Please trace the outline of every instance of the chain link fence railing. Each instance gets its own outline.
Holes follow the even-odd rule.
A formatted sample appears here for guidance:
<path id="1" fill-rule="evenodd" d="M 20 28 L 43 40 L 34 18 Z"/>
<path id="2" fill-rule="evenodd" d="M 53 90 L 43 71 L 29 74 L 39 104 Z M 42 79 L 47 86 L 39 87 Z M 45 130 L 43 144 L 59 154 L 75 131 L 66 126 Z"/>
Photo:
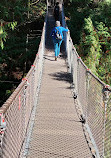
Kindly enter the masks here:
<path id="1" fill-rule="evenodd" d="M 76 51 L 69 33 L 67 35 L 67 43 L 66 47 L 67 57 L 68 70 L 71 74 L 73 78 L 73 88 L 74 93 L 73 94 L 77 96 L 77 105 L 81 107 L 80 118 L 85 120 L 84 123 L 84 128 L 87 132 L 86 137 L 90 140 L 89 142 L 89 146 L 91 149 L 93 156 L 94 156 L 98 158 L 111 158 L 111 87 L 106 85 L 105 83 L 104 83 L 92 73 L 91 72 L 86 66 L 81 59 Z"/>
<path id="2" fill-rule="evenodd" d="M 66 44 L 67 44 L 66 48 L 68 65 L 68 71 L 72 74 L 73 80 L 74 95 L 78 96 L 77 97 L 76 102 L 81 109 L 79 114 L 81 119 L 85 119 L 84 124 L 84 128 L 87 132 L 85 137 L 88 139 L 89 145 L 94 156 L 98 158 L 111 158 L 111 88 L 98 79 L 85 65 L 74 48 L 72 40 L 69 33 L 66 38 L 67 40 Z M 20 156 L 25 137 L 26 132 L 30 117 L 34 104 L 36 104 L 39 91 L 39 87 L 41 78 L 40 77 L 42 72 L 43 62 L 43 57 L 45 46 L 45 37 L 46 21 L 44 25 L 41 41 L 39 48 L 38 53 L 34 62 L 30 70 L 27 75 L 22 81 L 18 87 L 10 97 L 4 104 L 0 109 L 0 158 L 17 158 Z"/>
<path id="3" fill-rule="evenodd" d="M 40 83 L 42 70 L 43 66 L 43 57 L 45 49 L 45 36 L 46 24 L 47 18 L 45 19 L 41 40 L 39 47 L 39 49 L 34 62 L 25 78 L 23 78 L 21 83 L 20 84 L 14 92 L 9 98 L 3 105 L 0 109 L 0 157 L 3 158 L 17 158 L 20 156 L 22 148 L 25 138 L 25 136 L 27 129 L 31 113 L 34 106 L 37 102 L 39 90 L 37 90 L 41 87 L 39 87 Z"/>
<path id="4" fill-rule="evenodd" d="M 105 122 L 105 128 L 104 135 L 105 133 L 104 138 L 105 142 L 104 146 L 104 150 L 105 158 L 110 158 L 111 156 L 111 92 L 110 94 L 107 90 L 106 92 L 106 104 L 107 108 L 106 106 Z"/>

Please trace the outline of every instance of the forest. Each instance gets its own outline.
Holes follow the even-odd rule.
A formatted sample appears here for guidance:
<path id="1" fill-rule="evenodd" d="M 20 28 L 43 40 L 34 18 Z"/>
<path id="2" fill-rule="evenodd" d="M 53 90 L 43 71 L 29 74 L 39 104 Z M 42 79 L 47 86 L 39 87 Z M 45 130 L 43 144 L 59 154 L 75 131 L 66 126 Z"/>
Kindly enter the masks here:
<path id="1" fill-rule="evenodd" d="M 42 31 L 46 10 L 46 0 L 39 0 L 35 1 L 31 0 L 5 0 L 0 2 L 0 10 L 1 14 L 0 15 L 0 107 L 15 89 L 21 81 L 22 78 L 25 77 L 31 66 L 35 58 L 38 49 Z M 110 0 L 64 0 L 64 7 L 66 22 L 70 30 L 72 40 L 78 52 L 82 59 L 91 71 L 103 81 L 107 84 L 111 85 L 111 4 Z"/>
<path id="2" fill-rule="evenodd" d="M 33 1 L 29 0 L 3 0 L 5 1 L 0 1 L 0 50 L 0 106 L 5 102 L 7 98 L 11 95 L 21 81 L 26 75 L 30 68 L 34 60 L 37 53 L 40 41 L 46 10 L 46 4 L 45 0 L 35 1 L 35 4 Z"/>
<path id="3" fill-rule="evenodd" d="M 75 48 L 76 46 L 77 51 L 88 68 L 99 78 L 104 82 L 109 85 L 111 85 L 111 1 L 109 0 L 65 0 L 64 3 L 65 12 L 68 28 L 69 26 L 71 37 L 72 38 Z"/>

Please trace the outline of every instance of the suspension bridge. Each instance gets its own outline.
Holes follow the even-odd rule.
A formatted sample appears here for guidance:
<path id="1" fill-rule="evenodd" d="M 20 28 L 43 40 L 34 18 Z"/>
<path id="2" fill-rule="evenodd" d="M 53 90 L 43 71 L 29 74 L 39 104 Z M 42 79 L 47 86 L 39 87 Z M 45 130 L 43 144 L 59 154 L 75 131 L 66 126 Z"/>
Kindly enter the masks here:
<path id="1" fill-rule="evenodd" d="M 53 15 L 53 8 L 48 8 L 45 20 L 40 45 L 35 60 L 26 76 L 14 92 L 0 109 L 0 154 L 1 158 L 111 158 L 111 88 L 99 79 L 88 69 L 79 56 L 74 46 L 69 33 L 64 35 L 64 40 L 61 51 L 61 56 L 56 62 L 54 56 L 54 50 L 52 40 L 50 36 L 51 31 L 55 24 L 55 21 Z M 61 18 L 61 23 L 63 27 L 66 27 L 63 10 L 62 9 Z"/>

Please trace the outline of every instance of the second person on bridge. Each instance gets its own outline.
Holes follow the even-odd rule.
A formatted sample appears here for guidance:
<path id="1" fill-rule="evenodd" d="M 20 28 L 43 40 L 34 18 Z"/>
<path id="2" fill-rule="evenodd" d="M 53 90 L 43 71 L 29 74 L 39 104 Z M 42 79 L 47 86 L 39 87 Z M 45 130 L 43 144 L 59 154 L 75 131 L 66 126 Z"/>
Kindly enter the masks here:
<path id="1" fill-rule="evenodd" d="M 53 38 L 54 47 L 55 55 L 55 59 L 57 62 L 57 58 L 59 55 L 60 51 L 60 47 L 62 43 L 63 39 L 63 34 L 64 30 L 66 32 L 68 32 L 68 29 L 64 28 L 65 27 L 60 26 L 60 21 L 56 21 L 56 25 L 53 29 L 51 35 Z"/>

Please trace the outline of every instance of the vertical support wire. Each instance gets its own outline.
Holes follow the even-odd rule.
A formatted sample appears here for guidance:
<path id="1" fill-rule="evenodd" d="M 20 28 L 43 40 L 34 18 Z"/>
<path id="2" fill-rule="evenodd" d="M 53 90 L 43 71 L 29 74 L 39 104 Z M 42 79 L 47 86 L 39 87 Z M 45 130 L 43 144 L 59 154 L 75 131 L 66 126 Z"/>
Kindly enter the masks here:
<path id="1" fill-rule="evenodd" d="M 106 126 L 106 122 L 107 110 L 107 105 L 109 97 L 109 92 L 107 88 L 105 86 L 103 90 L 103 94 L 104 98 L 103 96 L 104 100 L 104 117 L 103 130 L 103 158 L 105 157 L 105 134 L 106 130 L 105 132 L 106 128 L 105 130 Z"/>

